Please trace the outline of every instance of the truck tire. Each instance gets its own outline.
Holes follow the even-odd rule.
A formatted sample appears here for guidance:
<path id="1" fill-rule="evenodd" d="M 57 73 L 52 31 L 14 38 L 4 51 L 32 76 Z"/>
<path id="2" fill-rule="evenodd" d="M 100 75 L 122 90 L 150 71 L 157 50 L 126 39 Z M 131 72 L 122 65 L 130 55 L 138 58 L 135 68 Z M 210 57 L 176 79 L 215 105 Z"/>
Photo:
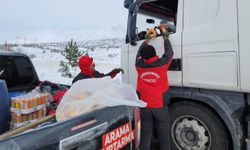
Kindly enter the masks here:
<path id="1" fill-rule="evenodd" d="M 172 136 L 171 144 L 172 150 L 228 150 L 230 141 L 229 136 L 227 130 L 222 122 L 214 112 L 207 107 L 200 104 L 195 103 L 191 102 L 179 102 L 174 104 L 170 106 L 171 129 L 171 138 Z"/>

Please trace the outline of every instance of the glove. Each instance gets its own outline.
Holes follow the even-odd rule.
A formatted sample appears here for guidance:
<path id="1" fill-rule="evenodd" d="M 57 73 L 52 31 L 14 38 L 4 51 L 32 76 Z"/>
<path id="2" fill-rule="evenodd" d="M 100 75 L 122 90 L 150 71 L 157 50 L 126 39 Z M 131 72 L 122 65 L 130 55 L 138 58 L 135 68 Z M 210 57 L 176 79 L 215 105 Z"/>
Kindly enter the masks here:
<path id="1" fill-rule="evenodd" d="M 149 41 L 150 40 L 153 38 L 155 38 L 157 35 L 156 31 L 153 29 L 147 29 L 145 37 L 145 39 Z"/>
<path id="2" fill-rule="evenodd" d="M 140 31 L 142 32 L 138 33 L 138 36 L 140 40 L 141 40 L 145 39 L 146 33 L 146 31 Z"/>
<path id="3" fill-rule="evenodd" d="M 162 25 L 161 23 L 158 27 L 160 30 L 164 39 L 168 39 L 169 37 L 169 32 L 167 28 L 168 28 L 168 25 L 164 23 Z"/>
<path id="4" fill-rule="evenodd" d="M 111 76 L 111 78 L 114 78 L 118 73 L 122 72 L 122 74 L 124 74 L 124 70 L 120 68 L 116 68 L 114 69 L 109 73 L 107 74 Z"/>

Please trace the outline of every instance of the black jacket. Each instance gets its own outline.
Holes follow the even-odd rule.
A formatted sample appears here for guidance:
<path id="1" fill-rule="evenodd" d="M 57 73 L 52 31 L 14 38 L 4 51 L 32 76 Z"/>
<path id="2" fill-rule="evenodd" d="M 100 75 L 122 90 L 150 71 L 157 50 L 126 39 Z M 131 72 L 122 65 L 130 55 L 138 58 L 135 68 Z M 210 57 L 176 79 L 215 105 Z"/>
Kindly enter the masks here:
<path id="1" fill-rule="evenodd" d="M 172 58 L 174 53 L 173 52 L 172 46 L 169 40 L 170 39 L 165 39 L 164 42 L 164 53 L 161 58 L 160 58 L 156 61 L 153 63 L 148 63 L 144 62 L 144 61 L 141 57 L 141 52 L 144 46 L 149 45 L 145 42 L 143 42 L 139 49 L 137 54 L 136 57 L 135 65 L 136 67 L 147 68 L 152 68 L 157 67 L 168 64 L 171 59 Z"/>
<path id="2" fill-rule="evenodd" d="M 101 78 L 107 76 L 111 76 L 111 73 L 105 74 L 101 73 L 97 71 L 95 71 L 93 75 L 94 76 L 92 76 L 85 74 L 81 73 L 81 72 L 73 79 L 72 84 L 79 80 L 91 78 Z"/>

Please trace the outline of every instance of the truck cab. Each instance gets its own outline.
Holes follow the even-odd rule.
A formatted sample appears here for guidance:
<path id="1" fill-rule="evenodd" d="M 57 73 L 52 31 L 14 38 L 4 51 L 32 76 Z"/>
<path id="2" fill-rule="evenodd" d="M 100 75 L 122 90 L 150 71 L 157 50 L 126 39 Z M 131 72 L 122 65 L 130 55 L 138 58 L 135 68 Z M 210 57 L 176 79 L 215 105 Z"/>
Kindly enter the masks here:
<path id="1" fill-rule="evenodd" d="M 191 0 L 187 1 L 183 0 L 125 0 L 124 5 L 128 10 L 128 21 L 126 43 L 122 50 L 122 59 L 121 63 L 125 73 L 122 78 L 124 82 L 136 86 L 137 74 L 135 68 L 135 56 L 141 44 L 144 40 L 140 33 L 148 28 L 153 28 L 160 24 L 160 20 L 166 20 L 171 22 L 176 26 L 176 30 L 170 34 L 170 39 L 174 52 L 174 58 L 168 72 L 169 80 L 171 87 L 169 91 L 171 97 L 169 106 L 172 126 L 171 128 L 172 144 L 172 149 L 218 149 L 223 150 L 230 149 L 246 149 L 248 144 L 245 140 L 249 138 L 247 124 L 248 126 L 248 117 L 250 94 L 250 73 L 248 65 L 250 64 L 250 50 L 249 52 L 250 44 L 247 37 L 250 33 L 248 28 L 250 24 L 247 7 L 250 3 L 249 1 L 229 0 Z M 150 41 L 150 44 L 154 46 L 159 56 L 163 54 L 163 40 L 160 35 Z"/>
<path id="2" fill-rule="evenodd" d="M 9 51 L 4 50 L 0 50 L 0 79 L 5 81 L 7 85 L 9 92 L 24 91 L 28 91 L 32 89 L 38 85 L 39 81 L 39 79 L 36 72 L 34 67 L 28 56 L 20 53 Z"/>

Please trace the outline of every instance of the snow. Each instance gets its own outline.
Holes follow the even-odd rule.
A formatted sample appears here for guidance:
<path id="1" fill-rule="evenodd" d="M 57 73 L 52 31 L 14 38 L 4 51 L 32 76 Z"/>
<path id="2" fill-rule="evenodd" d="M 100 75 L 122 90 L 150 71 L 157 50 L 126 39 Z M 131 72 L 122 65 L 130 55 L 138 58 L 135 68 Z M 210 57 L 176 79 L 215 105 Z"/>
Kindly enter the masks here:
<path id="1" fill-rule="evenodd" d="M 26 54 L 30 57 L 37 72 L 38 76 L 41 81 L 46 80 L 56 83 L 71 85 L 73 78 L 68 78 L 62 77 L 60 72 L 58 72 L 60 67 L 59 65 L 60 61 L 65 59 L 60 53 L 64 48 L 67 42 L 58 42 L 56 43 L 47 43 L 37 44 L 40 46 L 29 44 L 31 45 L 24 45 L 12 48 L 14 50 Z M 87 41 L 77 42 L 79 49 L 83 52 L 87 53 L 94 58 L 94 61 L 96 65 L 96 70 L 103 73 L 107 73 L 113 69 L 120 67 L 120 48 L 123 44 L 124 39 L 116 39 L 96 40 L 98 39 L 91 41 Z M 73 76 L 76 76 L 80 71 L 78 67 L 73 71 Z M 118 75 L 114 80 L 121 80 L 121 75 Z"/>

